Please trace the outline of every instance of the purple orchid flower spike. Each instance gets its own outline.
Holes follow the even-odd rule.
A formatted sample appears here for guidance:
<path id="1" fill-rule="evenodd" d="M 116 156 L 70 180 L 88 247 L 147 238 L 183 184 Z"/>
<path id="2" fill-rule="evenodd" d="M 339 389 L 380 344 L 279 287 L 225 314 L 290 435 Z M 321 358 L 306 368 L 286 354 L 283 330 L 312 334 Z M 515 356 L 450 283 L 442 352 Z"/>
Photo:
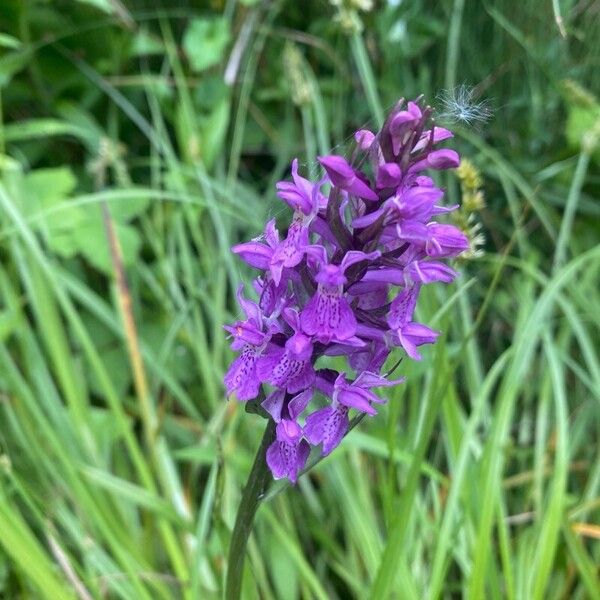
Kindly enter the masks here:
<path id="1" fill-rule="evenodd" d="M 353 414 L 375 415 L 377 405 L 383 402 L 375 388 L 397 386 L 403 378 L 393 380 L 383 374 L 384 366 L 399 346 L 411 360 L 421 360 L 420 346 L 434 343 L 439 334 L 414 318 L 421 287 L 437 283 L 451 284 L 457 273 L 445 262 L 468 249 L 468 239 L 461 230 L 444 222 L 445 214 L 457 208 L 444 203 L 444 191 L 437 186 L 429 171 L 455 168 L 461 160 L 454 150 L 439 146 L 453 134 L 433 124 L 432 109 L 419 100 L 397 103 L 379 132 L 357 131 L 351 160 L 333 154 L 318 158 L 327 175 L 318 182 L 300 176 L 297 159 L 291 165 L 291 180 L 277 183 L 277 195 L 294 211 L 287 233 L 280 235 L 272 219 L 259 238 L 232 247 L 242 260 L 260 272 L 253 285 L 258 301 L 247 299 L 238 290 L 238 302 L 245 316 L 226 328 L 232 338 L 232 350 L 239 352 L 223 379 L 227 393 L 243 401 L 262 397 L 261 407 L 275 430 L 275 440 L 270 442 L 265 458 L 274 477 L 296 481 L 307 460 L 311 445 L 320 447 L 325 456 L 334 450 L 346 434 Z M 321 190 L 328 185 L 328 196 Z"/>

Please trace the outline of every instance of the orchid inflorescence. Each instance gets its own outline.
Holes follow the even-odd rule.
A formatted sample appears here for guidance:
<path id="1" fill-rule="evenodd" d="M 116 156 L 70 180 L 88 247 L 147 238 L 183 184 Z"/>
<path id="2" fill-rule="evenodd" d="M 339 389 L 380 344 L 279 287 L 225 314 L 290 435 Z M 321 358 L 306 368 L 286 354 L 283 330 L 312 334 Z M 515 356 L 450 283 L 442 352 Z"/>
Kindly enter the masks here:
<path id="1" fill-rule="evenodd" d="M 242 286 L 237 297 L 246 318 L 226 327 L 233 339 L 232 349 L 240 352 L 224 377 L 227 393 L 243 401 L 256 400 L 265 384 L 269 390 L 261 406 L 276 423 L 275 439 L 267 450 L 266 461 L 274 477 L 296 481 L 307 460 L 311 446 L 322 444 L 322 455 L 330 454 L 348 431 L 350 410 L 374 416 L 377 404 L 385 401 L 374 393 L 372 388 L 396 386 L 404 379 L 389 379 L 381 370 L 394 347 L 402 347 L 410 358 L 420 360 L 419 345 L 434 343 L 440 333 L 413 319 L 421 286 L 435 282 L 449 283 L 457 276 L 454 270 L 440 260 L 456 256 L 470 247 L 466 235 L 455 226 L 435 221 L 436 216 L 458 208 L 439 205 L 444 193 L 424 171 L 456 168 L 460 161 L 455 150 L 435 147 L 453 133 L 432 123 L 431 110 L 419 99 L 394 106 L 378 135 L 363 129 L 355 133 L 355 147 L 350 160 L 336 154 L 318 158 L 326 173 L 320 181 L 312 182 L 299 175 L 297 159 L 292 162 L 292 180 L 277 183 L 278 196 L 295 211 L 286 236 L 282 239 L 273 220 L 268 221 L 262 236 L 232 248 L 245 262 L 262 272 L 253 282 L 259 303 L 244 298 Z M 327 357 L 345 357 L 347 367 L 342 371 L 327 367 Z M 318 395 L 326 400 L 325 407 L 305 412 Z"/>

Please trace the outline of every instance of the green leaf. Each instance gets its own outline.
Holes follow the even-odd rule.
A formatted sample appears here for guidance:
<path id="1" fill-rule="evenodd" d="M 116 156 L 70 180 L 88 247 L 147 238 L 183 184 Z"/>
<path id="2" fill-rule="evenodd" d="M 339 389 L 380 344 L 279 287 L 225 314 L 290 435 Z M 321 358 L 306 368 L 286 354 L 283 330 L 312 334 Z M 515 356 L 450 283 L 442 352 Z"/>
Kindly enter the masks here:
<path id="1" fill-rule="evenodd" d="M 198 72 L 206 69 L 219 63 L 223 56 L 227 45 L 230 39 L 229 25 L 225 18 L 215 18 L 211 19 L 197 18 L 192 20 L 185 32 L 183 39 L 183 47 L 192 69 Z"/>
<path id="2" fill-rule="evenodd" d="M 69 206 L 69 196 L 75 188 L 76 180 L 71 170 L 67 166 L 53 169 L 39 169 L 28 174 L 24 180 L 24 189 L 22 195 L 26 202 L 22 212 L 27 215 L 42 215 L 42 219 L 34 220 L 35 225 L 44 232 L 49 248 L 61 257 L 68 258 L 81 254 L 88 263 L 105 273 L 110 274 L 113 269 L 109 246 L 105 231 L 101 208 L 97 205 L 77 205 Z M 149 201 L 147 197 L 141 196 L 112 204 L 110 209 L 115 223 L 115 231 L 119 240 L 124 264 L 129 265 L 134 263 L 141 245 L 141 240 L 137 230 L 126 223 L 141 213 L 147 208 Z"/>
<path id="3" fill-rule="evenodd" d="M 129 198 L 116 201 L 111 203 L 110 208 L 111 215 L 116 222 L 121 223 L 126 223 L 138 216 L 146 210 L 150 202 L 148 197 L 141 196 L 138 198 Z"/>
<path id="4" fill-rule="evenodd" d="M 18 142 L 35 139 L 43 139 L 51 136 L 68 135 L 83 139 L 87 138 L 86 131 L 74 125 L 55 119 L 29 119 L 31 120 L 19 121 L 6 125 L 4 129 L 5 142 Z"/>
<path id="5" fill-rule="evenodd" d="M 91 220 L 83 226 L 74 230 L 73 235 L 79 251 L 92 265 L 107 274 L 112 273 L 113 269 L 109 246 L 104 230 L 104 226 L 100 219 L 96 220 Z M 115 223 L 115 233 L 119 241 L 122 253 L 123 264 L 127 266 L 134 263 L 141 244 L 140 236 L 134 228 L 123 224 Z"/>
<path id="6" fill-rule="evenodd" d="M 80 132 L 88 150 L 91 155 L 97 155 L 100 144 L 100 140 L 104 137 L 105 133 L 91 113 L 80 106 L 69 102 L 61 102 L 57 107 L 57 112 L 62 119 L 76 129 L 76 131 Z"/>
<path id="7" fill-rule="evenodd" d="M 16 329 L 18 322 L 17 315 L 11 311 L 7 310 L 0 310 L 0 342 L 4 342 Z"/>
<path id="8" fill-rule="evenodd" d="M 22 44 L 21 41 L 14 37 L 5 33 L 0 33 L 0 47 L 15 49 L 19 48 Z"/>
<path id="9" fill-rule="evenodd" d="M 82 4 L 86 4 L 94 7 L 108 14 L 113 14 L 114 7 L 109 0 L 76 0 Z"/>
<path id="10" fill-rule="evenodd" d="M 201 126 L 201 139 L 202 141 L 201 152 L 206 168 L 210 169 L 215 159 L 222 150 L 229 122 L 230 110 L 230 104 L 229 99 L 225 99 L 217 105 Z"/>
<path id="11" fill-rule="evenodd" d="M 73 192 L 76 186 L 76 179 L 69 166 L 49 169 L 38 169 L 27 174 L 24 179 L 23 184 L 23 194 L 24 202 L 23 211 L 25 215 L 29 215 L 35 212 L 51 208 L 54 205 L 62 201 Z M 68 221 L 73 218 L 68 215 L 62 215 L 54 220 L 60 222 Z M 48 216 L 48 220 L 52 220 L 52 216 Z"/>
<path id="12" fill-rule="evenodd" d="M 142 507 L 161 515 L 174 522 L 186 525 L 168 502 L 156 494 L 126 480 L 115 476 L 108 472 L 89 466 L 81 466 L 81 471 L 86 478 L 99 487 L 109 491 L 116 497 L 140 507 Z"/>
<path id="13" fill-rule="evenodd" d="M 565 132 L 568 143 L 571 148 L 580 149 L 585 135 L 589 133 L 592 129 L 597 128 L 600 121 L 600 104 L 595 104 L 591 106 L 573 106 L 569 107 Z M 600 156 L 600 152 L 596 149 L 595 156 Z"/>
<path id="14" fill-rule="evenodd" d="M 19 51 L 11 52 L 0 58 L 0 88 L 8 84 L 14 75 L 25 67 L 31 55 L 31 50 L 21 50 Z"/>
<path id="15" fill-rule="evenodd" d="M 130 54 L 132 56 L 144 56 L 161 54 L 161 55 L 165 53 L 165 48 L 161 39 L 156 36 L 152 35 L 146 31 L 140 31 L 134 35 L 131 43 Z"/>

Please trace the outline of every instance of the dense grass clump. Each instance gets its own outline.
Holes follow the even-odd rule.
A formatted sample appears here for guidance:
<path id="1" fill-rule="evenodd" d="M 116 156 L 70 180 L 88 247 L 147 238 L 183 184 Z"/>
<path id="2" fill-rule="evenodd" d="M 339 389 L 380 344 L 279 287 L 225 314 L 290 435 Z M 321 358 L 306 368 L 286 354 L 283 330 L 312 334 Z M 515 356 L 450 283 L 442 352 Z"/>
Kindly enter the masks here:
<path id="1" fill-rule="evenodd" d="M 8 598 L 220 598 L 234 514 L 265 424 L 234 401 L 225 402 L 222 376 L 232 356 L 221 326 L 236 320 L 235 289 L 252 275 L 229 251 L 231 245 L 258 234 L 266 218 L 280 215 L 274 183 L 287 175 L 292 158 L 299 156 L 304 174 L 319 175 L 317 154 L 343 153 L 348 136 L 363 125 L 376 129 L 396 97 L 424 94 L 458 134 L 454 144 L 471 162 L 440 180 L 451 202 L 464 202 L 455 222 L 470 232 L 478 251 L 455 265 L 462 275 L 453 286 L 423 290 L 418 319 L 446 332 L 418 364 L 403 360 L 396 373 L 407 377 L 374 421 L 364 420 L 332 456 L 321 462 L 294 487 L 272 486 L 258 514 L 243 581 L 243 598 L 600 598 L 600 333 L 599 304 L 600 22 L 594 2 L 535 0 L 490 2 L 246 1 L 167 3 L 159 10 L 154 2 L 6 0 L 0 8 L 0 596 Z"/>

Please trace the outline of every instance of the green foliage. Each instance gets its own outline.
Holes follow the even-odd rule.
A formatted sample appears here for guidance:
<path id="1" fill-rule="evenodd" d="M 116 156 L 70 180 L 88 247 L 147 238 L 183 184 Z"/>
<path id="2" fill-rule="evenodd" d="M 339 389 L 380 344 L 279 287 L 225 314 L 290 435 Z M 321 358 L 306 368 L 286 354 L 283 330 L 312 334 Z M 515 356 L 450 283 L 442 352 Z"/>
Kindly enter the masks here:
<path id="1" fill-rule="evenodd" d="M 221 325 L 238 314 L 233 292 L 250 274 L 228 250 L 233 243 L 258 235 L 266 217 L 280 215 L 274 187 L 297 155 L 305 173 L 317 173 L 316 154 L 344 150 L 354 129 L 373 126 L 397 97 L 424 94 L 439 109 L 439 92 L 455 83 L 475 84 L 475 96 L 489 101 L 495 116 L 474 129 L 457 124 L 454 144 L 482 175 L 486 207 L 479 212 L 486 240 L 483 257 L 457 265 L 463 274 L 455 285 L 425 293 L 420 317 L 446 333 L 420 363 L 403 361 L 397 371 L 408 378 L 374 419 L 364 419 L 337 451 L 302 478 L 296 488 L 274 484 L 259 510 L 242 587 L 244 598 L 599 598 L 600 442 L 600 372 L 598 168 L 599 25 L 587 3 L 494 2 L 432 1 L 342 3 L 275 1 L 156 3 L 5 1 L 0 4 L 0 592 L 2 598 L 221 598 L 234 513 L 263 428 L 263 419 L 223 396 L 222 376 L 232 356 Z M 127 288 L 120 285 L 111 248 L 110 225 L 119 244 Z M 446 180 L 449 203 L 460 200 L 457 179 Z M 133 316 L 135 330 L 125 327 L 123 314 Z"/>
<path id="2" fill-rule="evenodd" d="M 35 222 L 33 229 L 43 233 L 48 248 L 62 258 L 70 258 L 80 255 L 93 266 L 107 274 L 113 271 L 100 206 L 79 206 L 70 199 L 77 183 L 74 173 L 67 167 L 37 169 L 24 176 L 21 186 L 14 192 L 23 199 L 22 214 Z M 140 245 L 140 238 L 137 230 L 126 223 L 144 211 L 148 205 L 148 198 L 131 198 L 125 203 L 115 203 L 110 211 L 114 219 L 125 265 L 132 265 L 137 257 Z"/>
<path id="3" fill-rule="evenodd" d="M 193 71 L 199 72 L 207 69 L 219 63 L 223 58 L 225 51 L 230 39 L 229 24 L 226 18 L 214 18 L 210 19 L 200 18 L 195 18 L 189 24 L 183 36 L 183 48 Z"/>

